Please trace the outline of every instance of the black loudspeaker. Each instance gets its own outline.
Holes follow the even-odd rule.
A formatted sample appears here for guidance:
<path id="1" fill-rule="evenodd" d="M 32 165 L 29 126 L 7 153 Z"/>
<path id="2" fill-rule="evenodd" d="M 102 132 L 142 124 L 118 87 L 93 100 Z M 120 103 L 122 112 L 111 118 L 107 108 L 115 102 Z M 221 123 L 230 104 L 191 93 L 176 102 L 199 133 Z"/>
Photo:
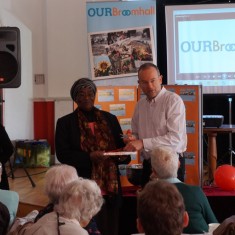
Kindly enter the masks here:
<path id="1" fill-rule="evenodd" d="M 21 84 L 21 61 L 20 40 L 20 30 L 16 27 L 0 27 L 0 88 L 16 88 L 20 86 Z"/>

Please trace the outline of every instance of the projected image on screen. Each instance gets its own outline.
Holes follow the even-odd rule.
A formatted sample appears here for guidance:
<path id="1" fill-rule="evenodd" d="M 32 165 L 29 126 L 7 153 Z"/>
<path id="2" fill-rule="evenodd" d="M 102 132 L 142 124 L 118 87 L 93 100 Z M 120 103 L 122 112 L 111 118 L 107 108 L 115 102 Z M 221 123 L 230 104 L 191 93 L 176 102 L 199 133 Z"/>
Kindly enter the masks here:
<path id="1" fill-rule="evenodd" d="M 209 4 L 207 5 L 188 5 L 166 6 L 166 20 L 167 42 L 168 78 L 168 84 L 176 84 L 203 85 L 203 93 L 228 93 L 234 91 L 235 87 L 235 12 L 235 4 Z"/>

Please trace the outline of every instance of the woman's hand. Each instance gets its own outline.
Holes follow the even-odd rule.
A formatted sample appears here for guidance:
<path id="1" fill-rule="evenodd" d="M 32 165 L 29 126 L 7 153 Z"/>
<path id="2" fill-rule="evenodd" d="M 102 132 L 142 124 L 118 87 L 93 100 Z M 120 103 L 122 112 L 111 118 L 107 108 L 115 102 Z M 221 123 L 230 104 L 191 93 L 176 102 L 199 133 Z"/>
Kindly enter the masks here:
<path id="1" fill-rule="evenodd" d="M 99 151 L 94 151 L 90 153 L 90 157 L 92 161 L 97 162 L 103 161 L 104 160 L 108 158 L 109 156 L 104 155 L 104 151 L 97 150 Z"/>

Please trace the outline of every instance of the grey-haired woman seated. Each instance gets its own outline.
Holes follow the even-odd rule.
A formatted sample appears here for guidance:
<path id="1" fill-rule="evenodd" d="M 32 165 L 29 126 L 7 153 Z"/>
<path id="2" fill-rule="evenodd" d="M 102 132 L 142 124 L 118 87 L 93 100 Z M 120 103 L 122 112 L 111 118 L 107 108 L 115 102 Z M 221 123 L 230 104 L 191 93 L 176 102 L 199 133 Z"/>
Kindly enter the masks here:
<path id="1" fill-rule="evenodd" d="M 32 225 L 23 229 L 19 234 L 30 235 L 43 235 L 59 234 L 57 235 L 71 234 L 88 235 L 88 232 L 83 228 L 89 223 L 93 216 L 97 214 L 101 207 L 103 203 L 103 198 L 99 187 L 96 182 L 88 179 L 79 178 L 79 179 L 72 182 L 65 186 L 59 199 L 58 203 L 54 207 L 54 211 L 45 215 Z"/>

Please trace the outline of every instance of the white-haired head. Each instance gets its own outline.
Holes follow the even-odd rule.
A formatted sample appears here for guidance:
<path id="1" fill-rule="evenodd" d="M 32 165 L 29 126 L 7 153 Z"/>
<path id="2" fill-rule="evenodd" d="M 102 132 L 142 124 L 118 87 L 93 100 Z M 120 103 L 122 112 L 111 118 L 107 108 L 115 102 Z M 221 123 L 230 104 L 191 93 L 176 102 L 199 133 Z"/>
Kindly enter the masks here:
<path id="1" fill-rule="evenodd" d="M 151 151 L 151 165 L 153 170 L 153 174 L 155 173 L 157 178 L 162 179 L 172 178 L 176 178 L 179 165 L 179 158 L 177 153 L 170 148 L 165 146 L 161 146 L 163 147 L 158 147 Z"/>
<path id="2" fill-rule="evenodd" d="M 59 213 L 60 216 L 70 219 L 75 219 L 79 221 L 82 226 L 86 226 L 94 215 L 98 213 L 103 203 L 103 199 L 101 191 L 99 187 L 95 181 L 87 179 L 80 178 L 72 182 L 65 187 L 60 197 L 59 202 L 55 207 L 54 210 Z"/>
<path id="3" fill-rule="evenodd" d="M 64 164 L 53 165 L 46 173 L 45 178 L 45 192 L 49 199 L 51 203 L 56 204 L 58 201 L 60 195 L 65 186 L 73 181 L 78 179 L 78 175 L 76 170 L 74 167 Z"/>

